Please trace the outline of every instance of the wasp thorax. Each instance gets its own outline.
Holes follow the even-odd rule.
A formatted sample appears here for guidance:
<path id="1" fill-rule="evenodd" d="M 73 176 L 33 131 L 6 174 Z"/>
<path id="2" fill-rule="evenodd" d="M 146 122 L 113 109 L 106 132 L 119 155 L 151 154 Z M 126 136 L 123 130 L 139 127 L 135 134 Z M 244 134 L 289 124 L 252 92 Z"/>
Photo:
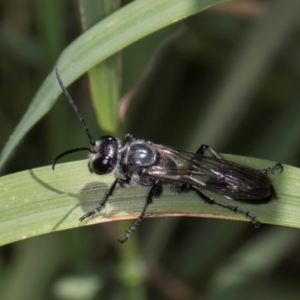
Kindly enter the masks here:
<path id="1" fill-rule="evenodd" d="M 90 155 L 89 164 L 88 162 L 89 170 L 92 172 L 99 175 L 107 174 L 111 172 L 115 169 L 117 164 L 118 148 L 118 143 L 117 139 L 111 136 L 104 136 L 97 139 Z"/>

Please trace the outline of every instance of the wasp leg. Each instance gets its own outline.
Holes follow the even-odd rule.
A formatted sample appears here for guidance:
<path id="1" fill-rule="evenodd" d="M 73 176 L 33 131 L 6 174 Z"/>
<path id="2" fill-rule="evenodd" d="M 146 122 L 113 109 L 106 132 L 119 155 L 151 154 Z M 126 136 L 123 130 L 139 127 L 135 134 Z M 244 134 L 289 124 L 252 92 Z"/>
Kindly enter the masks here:
<path id="1" fill-rule="evenodd" d="M 274 171 L 279 169 L 281 174 L 282 170 L 283 172 L 283 167 L 281 163 L 277 163 L 265 169 L 262 169 L 261 172 L 266 174 L 271 173 L 275 172 Z"/>
<path id="2" fill-rule="evenodd" d="M 211 204 L 211 205 L 215 204 L 222 207 L 227 209 L 235 213 L 238 213 L 242 215 L 249 220 L 253 224 L 255 228 L 259 228 L 260 227 L 260 223 L 255 219 L 257 218 L 249 214 L 249 212 L 242 210 L 235 206 L 229 205 L 213 199 L 213 198 L 206 195 L 201 191 L 197 188 L 192 186 L 191 189 L 195 191 L 205 202 Z"/>
<path id="3" fill-rule="evenodd" d="M 158 197 L 161 195 L 162 191 L 162 184 L 158 181 L 156 181 L 152 186 L 147 196 L 146 202 L 141 213 L 134 223 L 127 231 L 124 237 L 123 238 L 118 240 L 118 242 L 122 244 L 122 243 L 126 242 L 129 237 L 130 237 L 140 224 L 144 217 L 147 209 L 148 205 L 152 203 L 153 196 L 154 197 Z"/>
<path id="4" fill-rule="evenodd" d="M 85 219 L 93 216 L 97 213 L 99 213 L 104 206 L 108 199 L 112 194 L 118 183 L 123 189 L 129 185 L 131 177 L 128 177 L 124 179 L 120 178 L 116 178 L 108 190 L 104 198 L 99 204 L 98 206 L 91 211 L 90 211 L 86 213 L 81 217 L 79 219 L 80 222 L 84 221 Z"/>
<path id="5" fill-rule="evenodd" d="M 199 154 L 204 155 L 207 149 L 215 158 L 223 160 L 223 157 L 211 147 L 205 144 L 202 144 L 197 151 L 196 154 Z"/>

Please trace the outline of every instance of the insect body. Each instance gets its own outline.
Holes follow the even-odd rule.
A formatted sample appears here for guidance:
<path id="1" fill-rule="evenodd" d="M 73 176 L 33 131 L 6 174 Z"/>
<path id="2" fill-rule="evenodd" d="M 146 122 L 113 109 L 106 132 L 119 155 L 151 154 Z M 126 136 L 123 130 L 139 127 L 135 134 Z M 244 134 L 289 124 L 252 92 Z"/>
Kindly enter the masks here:
<path id="1" fill-rule="evenodd" d="M 231 211 L 244 215 L 255 227 L 259 228 L 259 223 L 255 217 L 237 207 L 216 200 L 212 197 L 205 194 L 205 190 L 212 191 L 230 199 L 242 202 L 256 204 L 269 202 L 273 198 L 277 197 L 268 173 L 278 169 L 282 172 L 283 168 L 279 163 L 266 169 L 258 170 L 225 160 L 213 148 L 203 144 L 196 153 L 188 152 L 142 140 L 135 139 L 131 134 L 126 134 L 123 143 L 111 136 L 103 136 L 96 140 L 92 138 L 88 128 L 77 107 L 65 87 L 56 68 L 56 74 L 59 84 L 82 124 L 90 141 L 91 149 L 86 147 L 71 149 L 62 153 L 55 158 L 52 165 L 53 170 L 58 159 L 65 155 L 82 150 L 90 152 L 88 166 L 90 171 L 98 175 L 104 175 L 116 170 L 119 175 L 115 180 L 98 206 L 85 214 L 78 220 L 82 221 L 93 216 L 101 210 L 113 192 L 116 186 L 128 187 L 132 180 L 142 186 L 148 187 L 148 192 L 143 210 L 138 218 L 119 242 L 124 243 L 138 226 L 145 215 L 148 205 L 152 203 L 153 197 L 160 197 L 164 185 L 179 193 L 190 191 L 195 191 L 206 203 L 218 205 Z"/>

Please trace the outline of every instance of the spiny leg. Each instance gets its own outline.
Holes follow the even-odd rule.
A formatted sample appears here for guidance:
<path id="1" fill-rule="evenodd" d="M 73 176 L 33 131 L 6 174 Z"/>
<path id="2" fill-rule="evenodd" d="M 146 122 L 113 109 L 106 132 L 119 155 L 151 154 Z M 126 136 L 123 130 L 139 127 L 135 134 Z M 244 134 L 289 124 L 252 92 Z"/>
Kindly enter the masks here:
<path id="1" fill-rule="evenodd" d="M 205 144 L 202 144 L 197 151 L 196 154 L 199 154 L 204 155 L 207 149 L 215 158 L 219 159 L 222 159 L 223 161 L 223 157 L 211 147 Z"/>
<path id="2" fill-rule="evenodd" d="M 267 168 L 261 170 L 261 172 L 265 174 L 272 173 L 277 170 L 280 170 L 280 174 L 283 170 L 283 167 L 281 163 L 277 163 Z"/>
<path id="3" fill-rule="evenodd" d="M 125 178 L 127 179 L 118 178 L 117 177 L 108 190 L 104 198 L 99 204 L 98 206 L 91 211 L 90 211 L 86 213 L 81 217 L 79 219 L 80 222 L 84 221 L 85 219 L 95 215 L 97 213 L 99 213 L 104 206 L 108 199 L 112 194 L 118 183 L 123 189 L 129 185 L 130 181 L 130 177 Z"/>
<path id="4" fill-rule="evenodd" d="M 130 237 L 140 224 L 144 217 L 147 209 L 148 205 L 152 203 L 153 196 L 154 197 L 158 197 L 161 195 L 162 191 L 162 184 L 158 181 L 156 181 L 153 185 L 149 191 L 145 204 L 141 213 L 134 223 L 127 231 L 124 237 L 123 238 L 118 240 L 121 244 L 127 241 L 128 238 Z"/>
<path id="5" fill-rule="evenodd" d="M 215 204 L 222 207 L 227 209 L 235 213 L 238 213 L 242 215 L 249 220 L 253 224 L 255 228 L 259 228 L 260 227 L 260 223 L 255 219 L 257 218 L 249 214 L 250 213 L 243 210 L 242 210 L 235 206 L 229 205 L 225 203 L 223 203 L 214 199 L 213 198 L 206 195 L 201 191 L 197 188 L 193 187 L 190 188 L 194 190 L 195 190 L 200 197 L 207 203 L 211 204 L 211 205 Z"/>

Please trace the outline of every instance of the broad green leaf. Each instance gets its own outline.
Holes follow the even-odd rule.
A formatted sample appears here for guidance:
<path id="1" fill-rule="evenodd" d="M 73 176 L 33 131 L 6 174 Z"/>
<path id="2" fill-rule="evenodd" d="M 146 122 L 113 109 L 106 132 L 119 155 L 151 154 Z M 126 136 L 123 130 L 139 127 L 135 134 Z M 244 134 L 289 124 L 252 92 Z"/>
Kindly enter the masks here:
<path id="1" fill-rule="evenodd" d="M 102 211 L 95 217 L 79 223 L 78 219 L 86 212 L 94 208 L 102 198 L 114 179 L 113 175 L 99 176 L 88 173 L 87 160 L 56 165 L 56 170 L 52 171 L 50 166 L 30 170 L 6 176 L 0 178 L 0 245 L 42 234 L 65 229 L 105 222 L 126 219 L 135 219 L 140 213 L 146 198 L 147 189 L 136 185 L 123 189 L 118 186 Z M 250 212 L 262 223 L 267 223 L 300 228 L 300 169 L 285 165 L 282 173 L 276 172 L 270 175 L 279 198 L 267 204 L 256 205 L 239 203 L 214 194 L 215 198 L 221 201 L 236 205 L 240 208 Z M 244 217 L 217 206 L 205 204 L 195 193 L 190 192 L 179 195 L 165 188 L 162 197 L 154 199 L 147 212 L 147 217 L 179 216 L 208 217 L 234 219 L 246 221 Z M 272 162 L 251 158 L 226 155 L 225 158 L 261 169 L 270 166 Z"/>
<path id="2" fill-rule="evenodd" d="M 116 136 L 118 129 L 118 106 L 121 72 L 121 60 L 120 53 L 117 53 L 89 70 L 88 72 L 90 91 L 95 113 L 97 116 L 97 120 L 100 127 L 105 131 Z M 98 22 L 114 12 L 118 9 L 120 4 L 118 0 L 107 0 L 103 1 L 93 0 L 81 0 L 79 3 L 82 23 L 82 27 L 85 31 L 90 28 Z"/>

